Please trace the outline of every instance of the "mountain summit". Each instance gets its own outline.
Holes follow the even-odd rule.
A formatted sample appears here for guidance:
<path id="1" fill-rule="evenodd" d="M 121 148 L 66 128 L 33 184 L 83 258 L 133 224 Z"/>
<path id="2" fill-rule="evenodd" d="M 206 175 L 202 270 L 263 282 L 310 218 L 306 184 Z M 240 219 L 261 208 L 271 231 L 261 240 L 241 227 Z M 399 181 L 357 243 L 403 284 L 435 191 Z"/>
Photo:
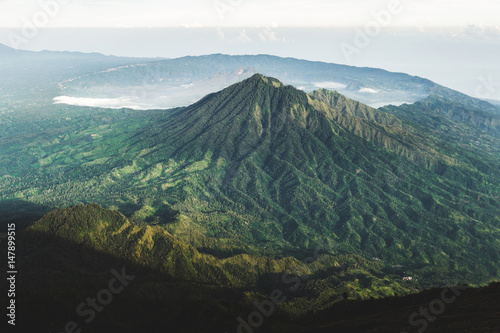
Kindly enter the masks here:
<path id="1" fill-rule="evenodd" d="M 419 265 L 451 263 L 480 262 L 486 272 L 494 268 L 489 260 L 480 258 L 479 253 L 499 248 L 499 242 L 494 240 L 499 231 L 493 224 L 498 207 L 492 200 L 483 201 L 482 222 L 477 219 L 476 204 L 460 205 L 457 198 L 466 197 L 473 201 L 472 193 L 486 190 L 478 183 L 467 183 L 471 168 L 442 151 L 436 151 L 428 139 L 420 136 L 414 128 L 390 114 L 324 91 L 309 95 L 277 80 L 260 75 L 255 76 L 204 98 L 192 106 L 179 109 L 162 117 L 128 141 L 128 152 L 142 152 L 138 155 L 151 166 L 129 176 L 149 186 L 162 189 L 160 197 L 175 198 L 174 205 L 190 222 L 168 224 L 167 229 L 176 235 L 187 235 L 187 225 L 210 239 L 225 244 L 247 244 L 255 249 L 270 248 L 285 251 L 296 248 L 312 248 L 320 244 L 330 249 L 383 257 L 397 264 L 409 262 Z M 491 231 L 490 242 L 484 243 L 477 233 L 481 227 Z"/>
<path id="2" fill-rule="evenodd" d="M 164 132 L 168 133 L 167 137 L 161 139 L 172 143 L 166 146 L 177 149 L 172 152 L 180 158 L 187 157 L 188 152 L 198 151 L 204 154 L 210 151 L 217 158 L 223 158 L 229 161 L 242 160 L 256 152 L 267 151 L 278 142 L 285 139 L 288 132 L 292 130 L 300 131 L 313 127 L 318 117 L 324 119 L 326 115 L 319 112 L 309 104 L 307 95 L 290 86 L 285 86 L 277 80 L 257 74 L 242 82 L 234 85 L 216 94 L 210 95 L 188 108 L 180 111 L 161 125 Z"/>
<path id="3" fill-rule="evenodd" d="M 64 136 L 42 148 L 51 153 L 36 159 L 42 174 L 57 178 L 57 184 L 46 188 L 41 185 L 33 192 L 33 177 L 6 178 L 1 189 L 8 195 L 22 196 L 36 202 L 46 202 L 48 197 L 59 204 L 69 205 L 90 200 L 120 210 L 133 220 L 159 224 L 171 234 L 201 251 L 223 256 L 244 252 L 277 256 L 294 255 L 306 249 L 322 248 L 331 253 L 353 253 L 369 258 L 379 258 L 396 267 L 405 266 L 428 281 L 443 281 L 452 276 L 483 281 L 497 275 L 500 249 L 498 170 L 485 156 L 480 162 L 472 155 L 460 155 L 446 142 L 415 124 L 385 110 L 377 110 L 333 92 L 322 90 L 308 94 L 275 79 L 257 74 L 184 108 L 138 112 L 127 110 L 117 111 L 116 121 L 97 122 L 85 128 L 81 135 Z M 66 150 L 68 140 L 72 141 L 72 151 Z"/>

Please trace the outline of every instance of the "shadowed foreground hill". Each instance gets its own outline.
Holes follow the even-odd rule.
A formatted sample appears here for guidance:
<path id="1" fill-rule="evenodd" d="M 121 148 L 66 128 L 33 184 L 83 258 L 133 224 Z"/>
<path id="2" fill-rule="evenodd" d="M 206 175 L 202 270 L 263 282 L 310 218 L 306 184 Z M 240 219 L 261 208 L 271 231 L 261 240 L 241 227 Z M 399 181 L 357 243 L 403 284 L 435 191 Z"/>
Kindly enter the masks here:
<path id="1" fill-rule="evenodd" d="M 122 214 L 93 205 L 53 211 L 18 236 L 18 259 L 17 331 L 63 332 L 65 326 L 72 322 L 85 332 L 163 332 L 168 328 L 168 332 L 236 332 L 238 325 L 237 317 L 246 318 L 257 309 L 254 303 L 267 301 L 274 290 L 280 290 L 287 299 L 285 303 L 276 306 L 271 316 L 260 327 L 259 332 L 326 332 L 323 328 L 340 332 L 399 332 L 408 326 L 407 317 L 421 305 L 425 306 L 441 291 L 428 291 L 415 295 L 367 301 L 355 301 L 352 299 L 403 293 L 417 285 L 402 287 L 388 278 L 377 277 L 379 267 L 354 256 L 341 256 L 319 255 L 313 263 L 306 264 L 290 258 L 275 260 L 262 257 L 238 256 L 223 260 L 199 253 L 193 248 L 180 242 L 158 227 L 138 226 L 131 224 Z M 495 314 L 498 310 L 498 283 L 485 289 L 467 290 L 446 311 L 434 325 L 440 328 L 453 324 L 457 329 L 453 332 L 481 332 L 473 329 L 482 328 L 484 333 L 497 324 Z M 282 278 L 285 270 L 294 271 L 287 278 L 303 279 L 299 285 L 284 282 Z M 108 300 L 105 290 L 116 290 L 121 282 L 124 286 Z M 93 298 L 106 301 L 98 304 L 95 311 L 89 302 Z M 469 317 L 461 317 L 465 309 L 469 309 Z M 343 301 L 343 295 L 348 295 L 351 300 Z M 430 325 L 429 332 L 439 332 Z"/>
<path id="2" fill-rule="evenodd" d="M 251 310 L 253 301 L 263 300 L 275 287 L 286 291 L 293 287 L 300 288 L 283 307 L 282 316 L 296 315 L 324 307 L 337 301 L 344 292 L 349 292 L 353 298 L 381 297 L 389 295 L 408 293 L 413 285 L 400 285 L 399 276 L 385 277 L 381 265 L 353 255 L 332 255 L 316 253 L 314 264 L 301 262 L 293 258 L 274 259 L 245 255 L 239 255 L 225 259 L 217 259 L 210 255 L 200 253 L 194 248 L 179 241 L 159 227 L 132 225 L 121 213 L 104 209 L 96 204 L 52 211 L 18 236 L 19 285 L 18 303 L 20 327 L 36 322 L 39 328 L 56 331 L 72 320 L 81 324 L 89 317 L 75 315 L 75 309 L 79 304 L 108 286 L 108 281 L 114 277 L 113 270 L 135 276 L 126 288 L 116 296 L 117 301 L 103 315 L 95 318 L 83 332 L 100 332 L 119 327 L 127 331 L 133 327 L 159 327 L 171 321 L 170 326 L 181 332 L 210 330 L 225 324 L 234 325 L 236 316 Z M 192 322 L 193 317 L 201 320 Z M 204 320 L 206 328 L 200 324 Z M 325 279 L 330 274 L 336 275 Z"/>
<path id="3" fill-rule="evenodd" d="M 339 303 L 299 323 L 300 327 L 292 328 L 288 332 L 301 333 L 329 333 L 334 332 L 347 333 L 354 332 L 377 333 L 413 333 L 418 332 L 441 333 L 449 332 L 458 333 L 471 333 L 498 332 L 500 327 L 500 283 L 496 282 L 487 287 L 474 289 L 462 286 L 428 290 L 415 295 L 367 301 L 351 301 Z"/>

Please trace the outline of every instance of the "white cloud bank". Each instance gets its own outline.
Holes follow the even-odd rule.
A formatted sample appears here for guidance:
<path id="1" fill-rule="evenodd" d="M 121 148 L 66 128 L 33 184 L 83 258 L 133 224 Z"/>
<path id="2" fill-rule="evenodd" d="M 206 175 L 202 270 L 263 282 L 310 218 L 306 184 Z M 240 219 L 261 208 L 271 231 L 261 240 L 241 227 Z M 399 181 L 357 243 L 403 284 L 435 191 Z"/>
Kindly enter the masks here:
<path id="1" fill-rule="evenodd" d="M 328 82 L 318 82 L 314 83 L 315 87 L 319 88 L 330 89 L 344 89 L 348 86 L 346 85 L 341 83 L 330 81 Z"/>
<path id="2" fill-rule="evenodd" d="M 54 104 L 64 104 L 76 106 L 98 107 L 102 108 L 117 109 L 127 108 L 139 110 L 143 110 L 148 109 L 145 105 L 140 104 L 128 98 L 123 97 L 119 98 L 85 98 L 65 96 L 58 96 L 53 99 Z"/>
<path id="3" fill-rule="evenodd" d="M 375 89 L 369 88 L 362 88 L 358 91 L 361 93 L 366 93 L 375 94 L 379 93 L 379 91 Z"/>

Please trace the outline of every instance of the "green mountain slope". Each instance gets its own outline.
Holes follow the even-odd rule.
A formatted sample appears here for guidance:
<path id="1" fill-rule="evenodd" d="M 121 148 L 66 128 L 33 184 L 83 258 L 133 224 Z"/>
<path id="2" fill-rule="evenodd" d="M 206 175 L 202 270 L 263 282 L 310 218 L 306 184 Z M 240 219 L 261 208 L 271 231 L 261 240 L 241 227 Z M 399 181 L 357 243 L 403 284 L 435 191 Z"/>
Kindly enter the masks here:
<path id="1" fill-rule="evenodd" d="M 342 114 L 362 118 L 377 124 L 393 126 L 403 128 L 403 123 L 400 119 L 385 112 L 383 112 L 357 101 L 348 98 L 335 91 L 330 91 L 325 89 L 321 89 L 312 92 L 308 95 L 323 102 L 334 109 L 340 111 Z"/>
<path id="2" fill-rule="evenodd" d="M 44 143 L 42 156 L 33 169 L 18 173 L 0 183 L 4 199 L 20 198 L 42 204 L 70 205 L 83 202 L 95 202 L 123 211 L 135 220 L 161 224 L 163 228 L 202 251 L 224 256 L 240 252 L 274 255 L 292 254 L 321 245 L 330 252 L 353 253 L 369 258 L 378 257 L 395 266 L 403 265 L 430 284 L 442 282 L 453 276 L 477 284 L 499 275 L 499 239 L 498 170 L 491 160 L 485 159 L 485 165 L 475 165 L 468 159 L 455 154 L 416 125 L 389 114 L 322 91 L 311 96 L 271 78 L 255 75 L 249 79 L 203 99 L 194 105 L 168 112 L 154 111 L 139 115 L 128 115 L 124 110 L 116 122 L 107 121 L 105 125 L 92 125 L 67 137 L 72 143 L 68 152 L 66 138 Z"/>
<path id="3" fill-rule="evenodd" d="M 176 206 L 181 211 L 192 205 L 193 196 L 200 211 L 218 211 L 217 216 L 196 213 L 191 215 L 199 224 L 206 226 L 204 233 L 212 237 L 240 238 L 244 243 L 270 243 L 274 246 L 298 246 L 304 248 L 323 241 L 338 245 L 346 251 L 359 251 L 367 255 L 382 256 L 396 263 L 407 263 L 410 256 L 413 263 L 447 265 L 456 260 L 460 262 L 482 260 L 471 254 L 485 243 L 479 238 L 473 242 L 471 235 L 477 234 L 475 223 L 484 224 L 486 229 L 496 234 L 498 230 L 493 202 L 486 203 L 490 208 L 476 210 L 486 222 L 474 221 L 470 210 L 463 210 L 456 201 L 462 192 L 465 196 L 470 190 L 463 188 L 452 180 L 406 162 L 386 149 L 368 144 L 331 116 L 335 111 L 311 103 L 306 94 L 268 78 L 255 76 L 243 83 L 231 87 L 169 117 L 165 122 L 147 130 L 138 144 L 153 147 L 147 157 L 159 161 L 165 156 L 185 163 L 184 169 L 192 170 L 191 175 L 166 191 L 188 201 Z M 483 262 L 497 274 L 495 250 L 486 250 L 494 256 Z M 467 237 L 469 244 L 467 252 L 457 246 L 462 237 Z M 454 178 L 467 170 L 454 169 L 450 165 L 449 172 Z M 487 245 L 497 247 L 498 243 L 493 235 Z M 433 244 L 440 244 L 439 252 Z M 249 213 L 252 218 L 238 213 Z"/>
<path id="4" fill-rule="evenodd" d="M 406 158 L 417 164 L 428 167 L 432 167 L 440 163 L 455 165 L 459 163 L 453 158 L 437 152 L 433 148 L 433 144 L 419 133 L 415 128 L 403 122 L 398 118 L 387 112 L 381 111 L 345 97 L 337 92 L 322 89 L 309 93 L 311 97 L 324 103 L 331 108 L 325 110 L 331 119 L 352 133 L 374 144 L 381 146 Z M 325 107 L 316 102 L 316 106 L 321 109 Z"/>
<path id="5" fill-rule="evenodd" d="M 386 107 L 389 109 L 399 109 L 401 113 L 412 109 L 414 110 L 418 110 L 429 117 L 438 116 L 445 117 L 455 121 L 471 125 L 478 129 L 494 134 L 498 136 L 500 129 L 500 114 L 491 110 L 467 105 L 454 100 L 436 95 L 431 95 L 425 99 L 414 104 L 410 105 L 401 106 L 397 108 L 393 107 Z"/>
<path id="6" fill-rule="evenodd" d="M 455 99 L 449 97 L 450 93 L 446 90 L 447 94 L 434 94 L 424 100 L 411 105 L 403 105 L 398 107 L 390 106 L 385 107 L 381 110 L 395 115 L 409 124 L 423 137 L 426 145 L 431 145 L 441 154 L 459 161 L 468 170 L 466 179 L 458 176 L 461 182 L 469 182 L 473 180 L 477 183 L 483 183 L 487 178 L 492 179 L 491 188 L 498 189 L 498 184 L 495 180 L 500 178 L 500 138 L 498 130 L 498 126 L 500 119 L 497 111 L 488 104 L 484 105 L 482 103 L 457 93 L 453 97 L 457 95 Z"/>

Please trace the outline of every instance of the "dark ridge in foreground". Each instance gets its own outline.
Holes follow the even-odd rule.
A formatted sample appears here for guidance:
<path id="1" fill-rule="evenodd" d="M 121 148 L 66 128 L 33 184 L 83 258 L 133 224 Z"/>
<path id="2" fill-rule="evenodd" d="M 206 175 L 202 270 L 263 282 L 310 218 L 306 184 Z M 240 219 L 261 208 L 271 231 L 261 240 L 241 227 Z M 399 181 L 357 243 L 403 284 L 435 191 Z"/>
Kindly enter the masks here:
<path id="1" fill-rule="evenodd" d="M 16 332 L 65 332 L 69 331 L 98 333 L 103 332 L 274 332 L 318 333 L 329 332 L 414 332 L 425 325 L 421 315 L 414 317 L 415 324 L 411 326 L 408 322 L 413 313 L 429 307 L 439 315 L 431 315 L 425 332 L 494 332 L 500 325 L 499 307 L 500 283 L 495 283 L 487 287 L 476 289 L 461 286 L 454 289 L 434 289 L 403 297 L 392 297 L 362 301 L 354 299 L 362 296 L 353 289 L 333 290 L 330 296 L 335 301 L 318 308 L 314 301 L 324 299 L 325 287 L 346 272 L 324 268 L 328 266 L 328 257 L 321 256 L 317 260 L 320 270 L 296 289 L 280 280 L 287 267 L 280 267 L 280 262 L 297 272 L 310 273 L 309 268 L 292 259 L 277 260 L 246 256 L 219 261 L 209 255 L 202 255 L 157 227 L 143 227 L 131 224 L 122 214 L 92 205 L 53 211 L 18 236 L 18 249 L 19 275 L 16 301 L 17 309 Z M 257 304 L 267 304 L 269 317 L 263 317 L 262 324 L 244 327 L 250 316 L 260 316 L 257 311 L 267 311 Z M 277 290 L 287 302 L 269 307 L 269 301 Z M 361 260 L 348 270 L 355 273 L 361 281 Z M 336 258 L 337 265 L 344 266 L 340 258 Z M 230 280 L 233 275 L 244 280 Z M 353 283 L 353 276 L 348 276 L 349 284 Z M 372 288 L 377 284 L 374 278 Z"/>
<path id="2" fill-rule="evenodd" d="M 378 300 L 356 301 L 350 301 L 339 303 L 326 310 L 314 315 L 300 323 L 300 328 L 292 329 L 288 332 L 305 333 L 355 332 L 374 333 L 411 333 L 418 332 L 441 333 L 445 332 L 468 333 L 499 332 L 500 324 L 500 283 L 496 282 L 486 287 L 480 288 L 470 288 L 462 286 L 438 288 L 403 297 L 392 297 Z"/>

